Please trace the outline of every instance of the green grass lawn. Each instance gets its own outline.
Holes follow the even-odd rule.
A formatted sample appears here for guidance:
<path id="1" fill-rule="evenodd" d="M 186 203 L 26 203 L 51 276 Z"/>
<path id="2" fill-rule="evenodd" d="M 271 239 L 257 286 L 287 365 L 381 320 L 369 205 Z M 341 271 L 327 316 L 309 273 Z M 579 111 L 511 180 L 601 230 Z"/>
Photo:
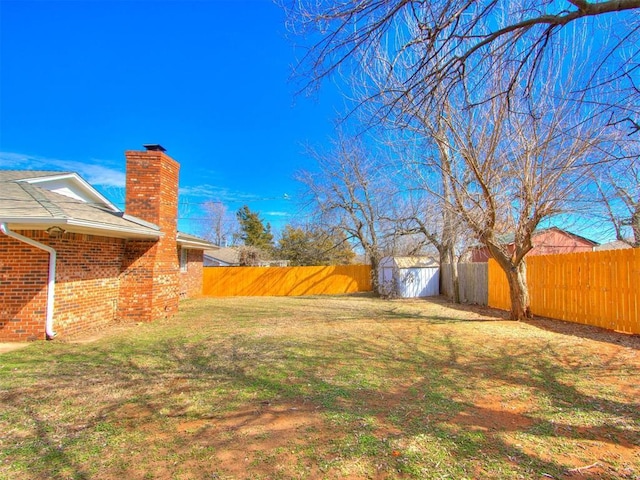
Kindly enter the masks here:
<path id="1" fill-rule="evenodd" d="M 0 356 L 0 479 L 165 479 L 365 479 L 449 479 L 640 478 L 640 338 L 603 332 L 596 329 L 542 320 L 525 323 L 509 322 L 489 310 L 454 309 L 441 301 L 389 301 L 361 296 L 329 297 L 200 299 L 183 302 L 178 316 L 148 324 L 119 326 L 92 340 L 40 342 Z"/>

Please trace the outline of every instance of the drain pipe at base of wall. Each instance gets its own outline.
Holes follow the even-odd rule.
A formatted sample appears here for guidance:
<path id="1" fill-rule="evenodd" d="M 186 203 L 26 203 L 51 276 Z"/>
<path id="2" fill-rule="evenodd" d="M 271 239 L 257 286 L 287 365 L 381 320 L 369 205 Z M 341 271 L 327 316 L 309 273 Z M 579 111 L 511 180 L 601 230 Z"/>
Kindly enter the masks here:
<path id="1" fill-rule="evenodd" d="M 0 223 L 0 230 L 4 234 L 17 240 L 37 248 L 45 251 L 49 253 L 48 283 L 47 302 L 45 330 L 47 340 L 52 340 L 56 335 L 53 329 L 54 293 L 55 287 L 56 259 L 57 255 L 55 250 L 53 248 L 26 237 L 10 230 L 5 223 Z"/>

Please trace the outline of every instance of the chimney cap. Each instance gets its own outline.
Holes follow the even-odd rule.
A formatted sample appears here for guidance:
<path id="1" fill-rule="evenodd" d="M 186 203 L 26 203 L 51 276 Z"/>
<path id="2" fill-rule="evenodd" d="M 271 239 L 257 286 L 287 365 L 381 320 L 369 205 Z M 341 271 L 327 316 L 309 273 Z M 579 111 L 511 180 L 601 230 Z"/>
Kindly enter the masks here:
<path id="1" fill-rule="evenodd" d="M 156 151 L 165 152 L 166 150 L 164 147 L 159 144 L 144 144 L 143 147 L 148 151 Z"/>

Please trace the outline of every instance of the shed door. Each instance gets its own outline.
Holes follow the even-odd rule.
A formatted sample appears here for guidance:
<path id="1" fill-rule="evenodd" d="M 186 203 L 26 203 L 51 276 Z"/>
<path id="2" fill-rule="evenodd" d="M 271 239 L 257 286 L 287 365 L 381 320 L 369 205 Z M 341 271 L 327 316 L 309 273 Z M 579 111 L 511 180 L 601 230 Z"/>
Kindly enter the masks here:
<path id="1" fill-rule="evenodd" d="M 393 283 L 393 270 L 394 270 L 392 266 L 384 266 L 381 268 L 379 268 L 378 281 L 382 291 L 384 292 L 388 290 L 390 294 L 393 287 L 392 281 Z"/>
<path id="2" fill-rule="evenodd" d="M 400 283 L 399 288 L 401 297 L 408 298 L 435 296 L 439 295 L 439 268 L 416 268 L 402 269 L 400 275 Z"/>

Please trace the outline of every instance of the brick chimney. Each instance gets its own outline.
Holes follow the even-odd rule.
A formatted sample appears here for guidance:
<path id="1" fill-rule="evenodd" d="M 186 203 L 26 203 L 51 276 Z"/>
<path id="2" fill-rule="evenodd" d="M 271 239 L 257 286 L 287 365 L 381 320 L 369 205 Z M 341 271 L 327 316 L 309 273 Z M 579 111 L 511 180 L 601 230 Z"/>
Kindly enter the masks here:
<path id="1" fill-rule="evenodd" d="M 125 213 L 156 225 L 161 229 L 162 237 L 158 240 L 128 240 L 125 249 L 125 258 L 122 270 L 119 305 L 119 318 L 135 321 L 151 321 L 157 318 L 170 315 L 177 311 L 179 295 L 179 267 L 176 238 L 177 233 L 178 188 L 179 164 L 165 153 L 165 149 L 160 145 L 144 145 L 146 151 L 126 151 L 126 200 Z"/>

